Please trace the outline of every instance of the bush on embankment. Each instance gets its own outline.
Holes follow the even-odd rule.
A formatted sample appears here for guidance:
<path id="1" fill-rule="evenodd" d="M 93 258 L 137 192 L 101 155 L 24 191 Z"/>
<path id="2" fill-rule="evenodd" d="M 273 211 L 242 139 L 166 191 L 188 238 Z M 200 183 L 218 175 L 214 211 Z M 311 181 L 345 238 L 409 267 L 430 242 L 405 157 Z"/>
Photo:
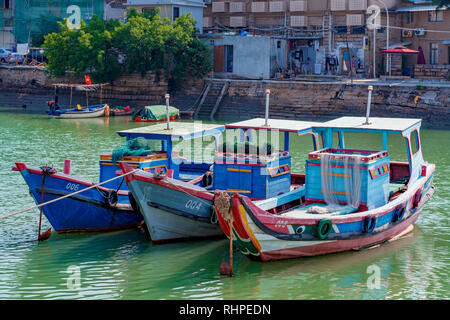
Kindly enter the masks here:
<path id="1" fill-rule="evenodd" d="M 167 79 L 170 86 L 177 86 L 184 81 L 203 78 L 212 68 L 211 56 L 210 51 L 195 35 L 195 21 L 190 13 L 182 15 L 172 23 L 169 18 L 161 18 L 158 10 L 141 14 L 134 9 L 128 9 L 127 14 L 127 21 L 111 20 L 104 21 L 94 15 L 88 24 L 82 21 L 79 29 L 70 29 L 66 23 L 59 23 L 59 31 L 46 35 L 43 46 L 49 61 L 47 66 L 49 75 L 56 77 L 64 76 L 67 71 L 72 71 L 77 77 L 86 74 L 90 74 L 95 82 L 111 82 L 125 73 L 140 72 L 143 76 L 148 72 L 154 73 L 157 79 L 162 78 Z"/>

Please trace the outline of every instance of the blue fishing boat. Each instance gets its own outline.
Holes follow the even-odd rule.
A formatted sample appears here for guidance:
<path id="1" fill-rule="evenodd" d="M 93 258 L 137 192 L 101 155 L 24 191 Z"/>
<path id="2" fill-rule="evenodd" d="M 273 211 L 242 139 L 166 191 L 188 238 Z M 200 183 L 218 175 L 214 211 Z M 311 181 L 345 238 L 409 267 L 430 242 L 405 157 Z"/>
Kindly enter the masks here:
<path id="1" fill-rule="evenodd" d="M 54 118 L 67 119 L 73 119 L 92 118 L 103 117 L 105 114 L 105 110 L 108 106 L 106 103 L 101 105 L 94 105 L 86 107 L 75 108 L 69 109 L 52 109 L 46 111 L 48 115 Z"/>
<path id="2" fill-rule="evenodd" d="M 54 84 L 55 90 L 55 99 L 47 102 L 49 109 L 45 112 L 51 117 L 57 119 L 73 119 L 94 118 L 98 117 L 109 116 L 109 106 L 102 103 L 102 84 Z M 70 89 L 70 98 L 68 108 L 64 109 L 61 109 L 58 102 L 59 89 Z M 72 108 L 73 94 L 73 90 L 86 92 L 86 105 L 82 106 L 78 104 L 76 107 Z M 100 104 L 89 106 L 88 92 L 100 90 Z"/>
<path id="3" fill-rule="evenodd" d="M 37 204 L 52 202 L 43 206 L 43 212 L 56 232 L 91 231 L 105 231 L 136 227 L 144 221 L 133 197 L 130 193 L 120 174 L 119 164 L 128 164 L 131 168 L 151 173 L 166 174 L 185 181 L 196 180 L 209 168 L 208 164 L 201 163 L 197 164 L 186 163 L 173 151 L 171 142 L 166 139 L 165 132 L 176 132 L 180 133 L 191 130 L 191 137 L 214 135 L 218 136 L 225 128 L 221 125 L 209 125 L 207 129 L 192 130 L 188 128 L 196 126 L 191 123 L 172 124 L 177 127 L 170 130 L 163 129 L 161 124 L 117 132 L 122 136 L 127 137 L 126 147 L 120 148 L 111 154 L 100 155 L 100 182 L 96 184 L 70 175 L 70 166 L 65 167 L 63 172 L 58 172 L 53 168 L 44 167 L 40 168 L 27 166 L 24 162 L 17 162 L 13 170 L 20 172 L 28 185 L 32 196 Z M 161 150 L 134 149 L 129 146 L 144 145 L 147 138 L 161 141 Z M 186 140 L 190 137 L 181 134 Z"/>

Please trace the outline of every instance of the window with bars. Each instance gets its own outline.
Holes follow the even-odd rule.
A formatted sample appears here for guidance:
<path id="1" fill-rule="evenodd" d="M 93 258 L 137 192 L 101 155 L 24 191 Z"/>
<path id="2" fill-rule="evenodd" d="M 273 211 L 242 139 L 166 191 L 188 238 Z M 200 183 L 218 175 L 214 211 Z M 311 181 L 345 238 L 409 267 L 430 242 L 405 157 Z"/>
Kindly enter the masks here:
<path id="1" fill-rule="evenodd" d="M 411 12 L 407 12 L 406 15 L 406 21 L 407 19 L 406 23 L 409 24 L 413 23 L 414 21 L 414 12 L 410 11 Z"/>
<path id="2" fill-rule="evenodd" d="M 252 2 L 251 11 L 254 13 L 258 13 L 267 11 L 266 10 L 266 2 Z"/>
<path id="3" fill-rule="evenodd" d="M 429 52 L 430 64 L 437 64 L 438 62 L 438 44 L 436 43 L 430 43 L 429 47 L 430 51 Z"/>
<path id="4" fill-rule="evenodd" d="M 289 8 L 291 12 L 306 11 L 307 9 L 307 1 L 290 1 Z"/>
<path id="5" fill-rule="evenodd" d="M 431 22 L 442 22 L 443 20 L 443 11 L 439 11 L 433 10 L 428 12 L 428 21 Z"/>
<path id="6" fill-rule="evenodd" d="M 346 10 L 346 1 L 344 0 L 331 0 L 331 11 L 339 11 Z"/>

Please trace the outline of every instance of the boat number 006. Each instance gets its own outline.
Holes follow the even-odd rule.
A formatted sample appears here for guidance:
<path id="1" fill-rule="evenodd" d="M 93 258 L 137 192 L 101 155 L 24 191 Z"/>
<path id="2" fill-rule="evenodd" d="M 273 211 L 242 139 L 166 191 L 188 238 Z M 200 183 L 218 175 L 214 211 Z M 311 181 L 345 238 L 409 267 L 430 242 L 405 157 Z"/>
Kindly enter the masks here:
<path id="1" fill-rule="evenodd" d="M 66 188 L 67 190 L 74 191 L 78 191 L 79 187 L 79 184 L 71 183 L 67 183 Z"/>
<path id="2" fill-rule="evenodd" d="M 186 208 L 191 209 L 199 210 L 201 207 L 201 203 L 199 201 L 189 200 L 185 205 Z"/>

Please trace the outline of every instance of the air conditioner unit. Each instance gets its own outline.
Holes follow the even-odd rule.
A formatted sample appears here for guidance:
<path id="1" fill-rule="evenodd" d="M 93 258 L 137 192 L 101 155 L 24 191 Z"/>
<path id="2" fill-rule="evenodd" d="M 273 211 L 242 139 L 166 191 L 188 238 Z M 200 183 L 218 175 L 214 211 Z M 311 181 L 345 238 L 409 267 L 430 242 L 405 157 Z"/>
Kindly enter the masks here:
<path id="1" fill-rule="evenodd" d="M 417 36 L 423 36 L 425 33 L 424 28 L 418 28 L 414 30 L 414 34 Z"/>
<path id="2" fill-rule="evenodd" d="M 410 30 L 402 30 L 402 36 L 405 37 L 411 37 L 413 36 L 413 32 Z"/>

